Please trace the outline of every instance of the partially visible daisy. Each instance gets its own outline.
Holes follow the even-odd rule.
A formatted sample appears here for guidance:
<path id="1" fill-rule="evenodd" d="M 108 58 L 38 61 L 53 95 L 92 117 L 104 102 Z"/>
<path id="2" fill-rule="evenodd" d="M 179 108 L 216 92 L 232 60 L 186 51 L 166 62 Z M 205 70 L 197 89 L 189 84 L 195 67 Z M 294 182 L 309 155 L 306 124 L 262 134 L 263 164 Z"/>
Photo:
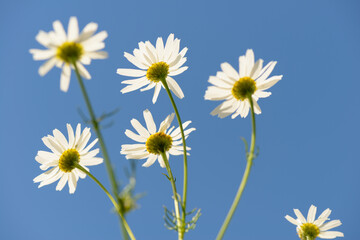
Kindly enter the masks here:
<path id="1" fill-rule="evenodd" d="M 55 190 L 61 191 L 67 182 L 68 184 L 70 194 L 74 193 L 76 189 L 78 179 L 87 177 L 85 173 L 75 167 L 77 163 L 88 171 L 90 170 L 85 166 L 91 166 L 101 164 L 103 159 L 95 156 L 99 153 L 99 149 L 90 150 L 96 143 L 99 139 L 96 139 L 87 146 L 86 146 L 91 137 L 90 128 L 85 128 L 81 133 L 81 125 L 78 123 L 75 134 L 70 124 L 67 124 L 68 137 L 68 141 L 63 134 L 57 129 L 53 130 L 53 136 L 49 135 L 42 138 L 43 143 L 51 150 L 51 152 L 43 151 L 38 151 L 35 160 L 41 164 L 40 169 L 46 171 L 32 180 L 36 183 L 40 181 L 39 188 L 59 180 Z M 51 168 L 50 171 L 46 169 Z"/>
<path id="2" fill-rule="evenodd" d="M 333 228 L 340 226 L 342 224 L 340 220 L 333 220 L 325 223 L 325 221 L 329 220 L 328 218 L 331 213 L 331 209 L 327 209 L 315 220 L 317 208 L 312 204 L 308 211 L 307 220 L 298 209 L 294 209 L 294 212 L 297 217 L 296 221 L 294 218 L 287 215 L 285 217 L 288 221 L 297 226 L 296 229 L 300 239 L 309 240 L 313 240 L 318 237 L 324 239 L 333 239 L 337 237 L 344 237 L 344 233 L 337 231 L 327 231 Z"/>
<path id="3" fill-rule="evenodd" d="M 228 115 L 232 114 L 231 118 L 233 119 L 239 115 L 244 118 L 248 115 L 250 107 L 249 97 L 252 99 L 254 106 L 254 111 L 256 114 L 260 114 L 261 110 L 257 102 L 258 98 L 265 98 L 271 95 L 271 92 L 264 91 L 271 87 L 282 79 L 282 75 L 269 77 L 277 62 L 273 61 L 270 62 L 263 68 L 263 60 L 259 59 L 256 63 L 254 60 L 254 55 L 253 50 L 249 49 L 244 56 L 239 56 L 239 73 L 228 63 L 222 63 L 221 66 L 222 71 L 217 72 L 217 76 L 210 76 L 208 81 L 215 86 L 209 86 L 205 94 L 205 99 L 217 101 L 224 100 L 224 102 L 222 103 L 211 112 L 211 115 L 217 115 L 221 118 L 227 117 Z"/>
<path id="4" fill-rule="evenodd" d="M 36 37 L 36 40 L 47 49 L 30 49 L 30 53 L 33 53 L 33 60 L 47 60 L 39 69 L 39 73 L 42 77 L 55 66 L 55 65 L 63 70 L 62 71 L 60 81 L 60 89 L 65 92 L 68 90 L 70 82 L 71 68 L 74 68 L 73 62 L 75 62 L 82 76 L 87 79 L 91 79 L 91 76 L 83 65 L 89 65 L 92 59 L 102 59 L 107 58 L 107 53 L 103 51 L 98 51 L 105 47 L 104 39 L 108 36 L 106 31 L 102 31 L 94 35 L 98 27 L 97 23 L 89 22 L 79 35 L 79 29 L 78 22 L 76 17 L 71 17 L 69 22 L 67 35 L 60 21 L 54 21 L 53 24 L 54 31 L 47 32 L 40 31 Z"/>
<path id="5" fill-rule="evenodd" d="M 185 47 L 180 52 L 180 39 L 174 39 L 174 34 L 170 34 L 167 39 L 165 46 L 161 37 L 157 39 L 155 48 L 149 41 L 143 42 L 139 42 L 139 49 L 135 49 L 132 55 L 126 52 L 123 54 L 132 64 L 141 69 L 131 69 L 117 68 L 117 74 L 130 77 L 138 77 L 135 79 L 122 81 L 123 84 L 129 84 L 121 90 L 122 93 L 126 93 L 140 89 L 141 92 L 155 88 L 152 102 L 155 103 L 157 99 L 162 86 L 161 80 L 165 80 L 170 88 L 178 98 L 182 99 L 184 95 L 180 87 L 172 77 L 182 73 L 189 68 L 183 65 L 188 58 L 184 57 L 188 49 Z"/>
<path id="6" fill-rule="evenodd" d="M 151 113 L 149 110 L 145 110 L 143 114 L 146 124 L 146 128 L 135 119 L 130 120 L 132 125 L 138 134 L 136 134 L 130 130 L 125 131 L 126 136 L 141 144 L 125 144 L 121 146 L 121 152 L 119 153 L 126 155 L 126 159 L 143 159 L 147 158 L 147 161 L 141 166 L 149 167 L 157 160 L 162 168 L 165 168 L 165 163 L 160 153 L 166 153 L 167 158 L 169 159 L 169 154 L 174 155 L 183 155 L 183 150 L 180 126 L 174 130 L 175 127 L 169 128 L 174 118 L 174 113 L 166 117 L 166 118 L 160 125 L 160 126 L 157 132 L 156 126 Z M 190 128 L 184 131 L 185 139 L 189 136 L 190 133 L 196 129 L 194 128 Z M 183 128 L 185 129 L 192 121 L 183 122 Z M 186 150 L 190 150 L 189 146 Z"/>

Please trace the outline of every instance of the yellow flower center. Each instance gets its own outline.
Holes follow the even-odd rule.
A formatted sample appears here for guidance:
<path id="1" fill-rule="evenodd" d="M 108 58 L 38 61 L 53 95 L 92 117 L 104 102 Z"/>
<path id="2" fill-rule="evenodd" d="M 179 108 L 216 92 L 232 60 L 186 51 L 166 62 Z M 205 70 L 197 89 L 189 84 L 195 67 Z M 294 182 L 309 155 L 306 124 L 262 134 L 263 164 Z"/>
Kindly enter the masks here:
<path id="1" fill-rule="evenodd" d="M 71 172 L 75 167 L 76 163 L 79 163 L 80 159 L 80 155 L 76 149 L 67 149 L 69 150 L 64 151 L 61 156 L 59 160 L 59 168 L 64 172 Z"/>
<path id="2" fill-rule="evenodd" d="M 148 69 L 146 75 L 147 79 L 154 82 L 158 82 L 165 79 L 169 73 L 169 66 L 167 63 L 163 62 L 159 62 L 152 64 Z"/>
<path id="3" fill-rule="evenodd" d="M 243 100 L 242 101 L 252 96 L 252 95 L 256 90 L 256 84 L 254 80 L 252 78 L 248 77 L 242 77 L 244 78 L 240 78 L 234 85 L 232 89 L 232 95 L 233 95 L 235 99 L 239 100 Z"/>
<path id="4" fill-rule="evenodd" d="M 56 56 L 60 59 L 66 63 L 70 64 L 71 63 L 74 61 L 79 61 L 84 52 L 84 50 L 81 44 L 74 42 L 64 42 L 62 45 L 57 48 L 57 51 Z"/>
<path id="5" fill-rule="evenodd" d="M 172 137 L 162 132 L 158 132 L 158 133 L 153 134 L 147 139 L 146 144 L 146 148 L 148 152 L 154 154 L 159 155 L 159 154 L 167 152 L 172 146 Z"/>
<path id="6" fill-rule="evenodd" d="M 312 223 L 305 223 L 300 226 L 300 228 L 298 234 L 300 238 L 300 239 L 309 240 L 315 240 L 318 235 L 320 234 L 320 230 L 318 226 Z"/>

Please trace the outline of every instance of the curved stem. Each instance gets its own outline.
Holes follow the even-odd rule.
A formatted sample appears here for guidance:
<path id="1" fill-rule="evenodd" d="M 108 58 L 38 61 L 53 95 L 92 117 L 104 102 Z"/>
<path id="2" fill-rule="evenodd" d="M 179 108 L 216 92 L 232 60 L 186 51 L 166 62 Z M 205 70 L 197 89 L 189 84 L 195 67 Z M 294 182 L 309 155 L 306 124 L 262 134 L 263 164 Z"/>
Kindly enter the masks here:
<path id="1" fill-rule="evenodd" d="M 247 154 L 247 164 L 242 180 L 235 197 L 230 209 L 218 234 L 216 238 L 216 240 L 221 240 L 223 237 L 236 209 L 241 197 L 247 183 L 251 168 L 254 157 L 254 153 L 256 136 L 256 129 L 255 118 L 253 102 L 252 98 L 250 96 L 249 100 L 251 108 L 252 124 L 252 133 L 250 150 Z"/>
<path id="2" fill-rule="evenodd" d="M 183 227 L 181 220 L 179 208 L 179 204 L 178 195 L 174 178 L 172 174 L 172 173 L 169 162 L 165 153 L 163 152 L 162 151 L 161 155 L 164 161 L 167 171 L 169 175 L 170 180 L 172 187 L 174 197 L 174 201 L 175 211 L 177 221 L 178 233 L 178 239 L 181 240 L 183 239 L 183 232 L 185 231 L 182 231 Z"/>
<path id="3" fill-rule="evenodd" d="M 77 168 L 88 175 L 90 177 L 99 185 L 109 198 L 113 204 L 119 214 L 121 218 L 125 228 L 127 232 L 132 240 L 136 240 L 136 239 L 133 234 L 120 208 L 120 207 L 113 197 L 108 191 L 101 183 L 101 182 L 88 171 L 83 167 L 79 164 L 78 163 L 74 166 Z"/>
<path id="4" fill-rule="evenodd" d="M 121 200 L 118 197 L 119 193 L 119 189 L 114 172 L 108 153 L 106 147 L 102 134 L 99 127 L 99 124 L 96 118 L 86 90 L 81 76 L 78 69 L 76 62 L 76 61 L 72 62 L 72 63 L 74 67 L 77 78 L 88 110 L 91 118 L 91 122 L 97 136 L 99 140 L 99 143 L 101 150 L 105 163 L 106 168 L 109 178 L 111 185 L 112 191 L 114 196 L 116 196 L 117 202 L 119 206 L 122 206 Z M 124 240 L 128 240 L 128 236 L 122 231 Z M 123 224 L 121 219 L 120 217 L 120 222 L 121 228 L 123 228 Z"/>
<path id="5" fill-rule="evenodd" d="M 188 179 L 187 162 L 187 154 L 185 137 L 181 119 L 177 108 L 174 100 L 172 96 L 171 92 L 165 79 L 162 79 L 161 81 L 164 87 L 167 92 L 173 107 L 175 111 L 179 126 L 181 131 L 183 147 L 184 157 L 184 171 L 183 186 L 182 205 L 181 203 L 182 209 L 182 225 L 185 226 L 186 211 L 187 193 L 187 183 Z"/>

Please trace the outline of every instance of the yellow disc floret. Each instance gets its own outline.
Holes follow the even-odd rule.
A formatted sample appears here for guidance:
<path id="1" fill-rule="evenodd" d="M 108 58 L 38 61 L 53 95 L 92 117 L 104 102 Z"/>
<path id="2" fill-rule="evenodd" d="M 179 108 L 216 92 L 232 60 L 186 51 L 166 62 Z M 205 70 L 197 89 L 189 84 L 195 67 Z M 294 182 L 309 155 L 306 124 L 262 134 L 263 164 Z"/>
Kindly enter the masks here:
<path id="1" fill-rule="evenodd" d="M 320 230 L 318 226 L 312 223 L 304 223 L 299 227 L 298 234 L 301 240 L 302 239 L 311 240 L 315 240 L 318 235 L 320 234 Z"/>
<path id="2" fill-rule="evenodd" d="M 79 163 L 80 159 L 80 155 L 76 149 L 69 149 L 65 151 L 64 151 L 61 156 L 59 160 L 59 168 L 64 172 L 70 172 L 74 169 L 76 164 Z"/>
<path id="3" fill-rule="evenodd" d="M 252 95 L 256 90 L 256 84 L 254 80 L 252 78 L 248 77 L 242 77 L 244 78 L 240 78 L 237 82 L 236 81 L 232 89 L 232 95 L 233 95 L 235 99 L 244 101 L 243 100 L 247 99 L 252 96 Z"/>
<path id="4" fill-rule="evenodd" d="M 146 148 L 148 152 L 154 154 L 159 155 L 168 151 L 172 146 L 172 137 L 162 132 L 158 132 L 158 133 L 153 134 L 147 139 L 146 144 Z"/>
<path id="5" fill-rule="evenodd" d="M 159 62 L 152 64 L 148 69 L 146 75 L 147 79 L 154 82 L 158 82 L 162 80 L 165 80 L 167 76 L 169 73 L 169 66 L 167 63 L 163 62 Z"/>
<path id="6" fill-rule="evenodd" d="M 79 61 L 84 52 L 84 50 L 81 44 L 74 42 L 64 42 L 62 45 L 57 48 L 57 51 L 56 56 L 61 60 L 69 64 L 75 61 Z"/>

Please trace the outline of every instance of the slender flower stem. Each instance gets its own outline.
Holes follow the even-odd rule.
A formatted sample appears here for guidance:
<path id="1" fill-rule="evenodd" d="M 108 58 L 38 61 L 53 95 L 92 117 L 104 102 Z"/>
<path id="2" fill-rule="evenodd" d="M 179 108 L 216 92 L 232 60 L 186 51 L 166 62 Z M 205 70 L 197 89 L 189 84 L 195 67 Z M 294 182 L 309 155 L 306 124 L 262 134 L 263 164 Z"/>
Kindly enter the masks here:
<path id="1" fill-rule="evenodd" d="M 247 154 L 247 164 L 242 180 L 235 197 L 230 209 L 218 234 L 216 238 L 216 240 L 220 240 L 222 239 L 236 209 L 241 197 L 247 183 L 254 157 L 255 142 L 256 136 L 256 130 L 255 117 L 254 110 L 253 101 L 251 97 L 248 98 L 251 107 L 252 125 L 252 133 L 250 150 Z"/>
<path id="2" fill-rule="evenodd" d="M 121 201 L 118 197 L 119 193 L 119 188 L 116 179 L 114 171 L 109 157 L 103 137 L 99 127 L 99 123 L 97 120 L 91 104 L 81 76 L 78 69 L 76 62 L 77 61 L 73 61 L 72 63 L 74 67 L 77 78 L 88 110 L 91 118 L 91 122 L 98 138 L 103 157 L 105 162 L 106 168 L 109 178 L 111 185 L 112 191 L 114 196 L 116 196 L 117 202 L 119 206 L 122 207 Z M 128 240 L 128 237 L 122 230 L 124 240 Z M 119 219 L 120 221 L 121 229 L 123 229 L 123 223 L 121 218 Z M 122 208 L 121 209 L 123 212 Z"/>
<path id="3" fill-rule="evenodd" d="M 174 197 L 174 201 L 175 211 L 177 221 L 178 233 L 178 239 L 181 240 L 183 239 L 184 235 L 184 231 L 182 231 L 183 227 L 181 220 L 179 208 L 179 204 L 178 195 L 174 178 L 172 174 L 172 173 L 169 162 L 165 153 L 163 152 L 162 151 L 161 155 L 164 161 L 167 171 L 169 175 L 170 180 L 172 187 Z"/>
<path id="4" fill-rule="evenodd" d="M 177 107 L 173 98 L 171 92 L 165 79 L 162 79 L 161 81 L 168 94 L 169 97 L 175 111 L 181 132 L 182 138 L 184 157 L 184 173 L 183 184 L 183 188 L 182 205 L 181 203 L 182 209 L 182 225 L 185 226 L 186 216 L 186 212 L 187 192 L 188 170 L 187 169 L 187 154 L 185 136 L 183 128 L 182 123 Z M 185 231 L 185 228 L 183 228 L 183 231 Z"/>
<path id="5" fill-rule="evenodd" d="M 101 183 L 101 182 L 88 171 L 83 167 L 80 164 L 76 163 L 75 167 L 77 168 L 88 175 L 90 177 L 99 185 L 109 198 L 113 204 L 120 216 L 122 220 L 124 226 L 127 232 L 132 240 L 136 240 L 124 216 L 120 207 L 113 197 L 108 191 Z"/>

